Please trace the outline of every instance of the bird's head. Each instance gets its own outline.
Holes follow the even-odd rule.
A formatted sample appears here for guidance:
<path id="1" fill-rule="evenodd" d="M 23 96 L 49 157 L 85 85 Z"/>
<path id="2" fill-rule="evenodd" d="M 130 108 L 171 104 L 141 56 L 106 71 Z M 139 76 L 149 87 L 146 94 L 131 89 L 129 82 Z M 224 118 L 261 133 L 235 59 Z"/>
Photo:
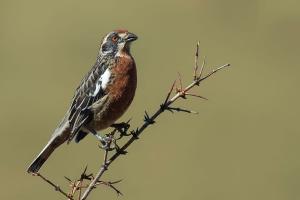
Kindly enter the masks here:
<path id="1" fill-rule="evenodd" d="M 110 55 L 114 56 L 118 55 L 121 56 L 124 54 L 130 54 L 130 46 L 131 42 L 137 40 L 138 37 L 134 34 L 129 32 L 126 30 L 116 30 L 107 34 L 102 41 L 99 52 L 100 55 Z"/>

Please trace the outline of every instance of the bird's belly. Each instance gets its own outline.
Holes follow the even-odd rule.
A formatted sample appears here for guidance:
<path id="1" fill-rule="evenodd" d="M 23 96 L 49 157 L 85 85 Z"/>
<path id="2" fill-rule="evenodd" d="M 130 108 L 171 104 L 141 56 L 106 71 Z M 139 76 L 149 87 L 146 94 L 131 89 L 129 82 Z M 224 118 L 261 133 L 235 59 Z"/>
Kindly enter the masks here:
<path id="1" fill-rule="evenodd" d="M 109 127 L 118 119 L 123 115 L 131 103 L 134 97 L 136 88 L 136 71 L 128 74 L 121 77 L 116 77 L 112 84 L 108 87 L 107 91 L 107 96 L 103 103 L 99 103 L 100 106 L 94 108 L 94 120 L 90 124 L 91 127 L 96 130 L 101 130 Z"/>
<path id="2" fill-rule="evenodd" d="M 92 128 L 96 130 L 101 130 L 109 127 L 117 120 L 123 115 L 129 106 L 133 98 L 133 97 L 130 99 L 125 99 L 125 97 L 124 97 L 122 102 L 116 101 L 110 103 L 105 110 L 102 111 L 94 114 L 94 119 L 91 125 L 92 125 Z"/>

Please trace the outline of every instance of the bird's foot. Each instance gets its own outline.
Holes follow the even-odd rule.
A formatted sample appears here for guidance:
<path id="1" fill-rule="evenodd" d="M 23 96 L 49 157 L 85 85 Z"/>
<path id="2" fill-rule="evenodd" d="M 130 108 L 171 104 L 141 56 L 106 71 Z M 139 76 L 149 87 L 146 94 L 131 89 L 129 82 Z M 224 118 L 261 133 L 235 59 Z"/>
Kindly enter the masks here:
<path id="1" fill-rule="evenodd" d="M 103 136 L 96 134 L 95 135 L 98 141 L 100 141 L 101 145 L 99 145 L 99 147 L 105 150 L 108 150 L 110 147 L 111 141 L 112 143 L 112 139 L 111 137 L 106 135 L 107 136 Z"/>
<path id="2" fill-rule="evenodd" d="M 87 128 L 92 134 L 93 135 L 97 138 L 98 141 L 100 141 L 101 145 L 98 146 L 101 148 L 107 150 L 109 149 L 112 141 L 112 137 L 109 135 L 102 136 L 97 133 L 94 129 L 87 127 Z"/>

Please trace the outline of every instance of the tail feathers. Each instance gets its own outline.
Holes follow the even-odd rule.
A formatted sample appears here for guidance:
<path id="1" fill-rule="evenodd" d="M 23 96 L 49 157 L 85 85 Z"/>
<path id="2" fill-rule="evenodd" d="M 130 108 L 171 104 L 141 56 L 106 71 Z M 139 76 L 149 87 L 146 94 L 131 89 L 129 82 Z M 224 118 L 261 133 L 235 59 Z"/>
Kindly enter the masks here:
<path id="1" fill-rule="evenodd" d="M 57 147 L 61 145 L 61 144 L 66 140 L 60 137 L 55 137 L 51 139 L 40 153 L 30 165 L 27 170 L 28 173 L 37 173 L 44 163 Z"/>

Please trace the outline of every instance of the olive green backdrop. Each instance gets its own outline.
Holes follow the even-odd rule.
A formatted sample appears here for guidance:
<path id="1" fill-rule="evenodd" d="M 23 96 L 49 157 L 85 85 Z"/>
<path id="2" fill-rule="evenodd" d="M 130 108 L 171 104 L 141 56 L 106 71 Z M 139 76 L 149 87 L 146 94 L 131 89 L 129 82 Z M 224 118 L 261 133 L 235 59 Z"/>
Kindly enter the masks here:
<path id="1" fill-rule="evenodd" d="M 200 40 L 201 57 L 206 56 L 209 67 L 206 72 L 221 64 L 231 63 L 233 67 L 217 74 L 194 91 L 210 99 L 206 102 L 191 98 L 186 101 L 180 101 L 177 105 L 199 111 L 199 115 L 177 114 L 166 113 L 159 118 L 156 124 L 148 129 L 138 142 L 129 148 L 129 154 L 115 162 L 105 176 L 105 180 L 124 179 L 118 186 L 125 195 L 124 200 L 180 199 L 231 200 L 292 200 L 300 198 L 299 122 L 300 106 L 299 83 L 299 67 L 300 3 L 292 0 L 282 1 L 265 0 L 255 1 L 222 0 L 148 1 L 73 1 L 69 0 L 51 1 L 6 1 L 0 0 L 0 110 L 1 138 L 0 143 L 1 199 L 65 199 L 38 178 L 30 176 L 25 172 L 26 168 L 47 141 L 68 107 L 74 91 L 83 76 L 94 62 L 101 38 L 110 31 L 117 28 L 125 28 L 139 35 L 139 40 L 131 48 L 138 67 L 138 87 L 135 101 L 121 120 L 132 118 L 132 127 L 141 124 L 144 110 L 152 113 L 158 107 L 178 72 L 182 73 L 185 85 L 191 81 L 196 40 Z M 53 154 L 41 171 L 65 188 L 67 184 L 63 177 L 76 178 L 87 163 L 93 173 L 98 169 L 102 155 L 94 138 L 90 136 L 79 144 L 64 145 Z M 113 191 L 103 186 L 94 192 L 89 199 L 118 199 Z"/>

